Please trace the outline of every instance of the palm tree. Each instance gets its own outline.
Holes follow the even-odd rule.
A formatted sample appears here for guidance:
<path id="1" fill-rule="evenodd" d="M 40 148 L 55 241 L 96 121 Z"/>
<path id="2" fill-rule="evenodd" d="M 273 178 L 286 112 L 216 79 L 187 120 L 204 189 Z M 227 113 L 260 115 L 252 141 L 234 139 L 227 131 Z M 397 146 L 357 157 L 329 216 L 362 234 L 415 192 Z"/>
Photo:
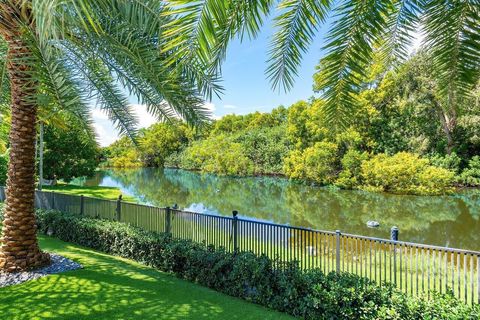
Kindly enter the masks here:
<path id="1" fill-rule="evenodd" d="M 38 267 L 49 263 L 49 256 L 40 250 L 37 242 L 34 209 L 34 188 L 36 127 L 40 112 L 44 114 L 63 113 L 74 115 L 87 125 L 92 121 L 88 106 L 94 101 L 116 125 L 122 134 L 135 138 L 137 120 L 128 102 L 128 94 L 135 95 L 147 108 L 149 112 L 161 119 L 180 117 L 191 123 L 197 123 L 208 118 L 208 112 L 203 106 L 203 100 L 220 91 L 216 75 L 206 59 L 194 57 L 187 63 L 178 63 L 168 58 L 174 49 L 165 36 L 165 27 L 174 21 L 175 15 L 168 13 L 163 1 L 132 0 L 0 0 L 0 106 L 10 105 L 11 127 L 9 136 L 10 152 L 0 256 L 0 270 L 12 272 Z"/>

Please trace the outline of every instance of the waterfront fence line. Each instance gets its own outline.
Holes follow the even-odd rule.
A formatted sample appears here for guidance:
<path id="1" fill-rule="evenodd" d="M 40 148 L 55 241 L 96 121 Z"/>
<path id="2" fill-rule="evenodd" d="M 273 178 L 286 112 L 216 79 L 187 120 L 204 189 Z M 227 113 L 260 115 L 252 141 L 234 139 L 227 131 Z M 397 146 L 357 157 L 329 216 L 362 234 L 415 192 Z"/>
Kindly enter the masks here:
<path id="1" fill-rule="evenodd" d="M 168 207 L 163 208 L 127 202 L 120 200 L 108 200 L 43 191 L 35 191 L 35 207 L 42 209 L 52 209 L 97 218 L 119 221 L 151 231 L 169 233 L 176 238 L 192 240 L 232 252 L 250 251 L 259 255 L 264 254 L 275 260 L 280 268 L 288 262 L 297 261 L 302 269 L 318 268 L 325 272 L 348 272 L 374 280 L 379 284 L 390 283 L 405 293 L 412 295 L 426 294 L 428 297 L 432 291 L 443 293 L 449 292 L 461 300 L 469 304 L 480 303 L 480 252 L 376 238 L 330 231 L 316 230 L 238 218 L 236 211 L 229 217 L 191 212 Z M 0 202 L 5 200 L 5 189 L 0 186 Z"/>

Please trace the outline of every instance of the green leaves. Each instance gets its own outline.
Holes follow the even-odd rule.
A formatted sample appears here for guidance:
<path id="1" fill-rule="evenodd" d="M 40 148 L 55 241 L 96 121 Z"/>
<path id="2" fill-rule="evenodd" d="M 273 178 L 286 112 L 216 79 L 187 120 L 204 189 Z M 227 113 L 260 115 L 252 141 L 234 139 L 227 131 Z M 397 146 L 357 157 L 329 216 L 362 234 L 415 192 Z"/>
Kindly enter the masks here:
<path id="1" fill-rule="evenodd" d="M 332 123 L 334 119 L 341 129 L 348 124 L 349 116 L 356 104 L 355 96 L 365 75 L 365 68 L 373 57 L 373 47 L 381 38 L 383 30 L 388 26 L 386 18 L 390 13 L 392 7 L 390 1 L 356 1 L 346 2 L 336 8 L 335 13 L 336 20 L 333 24 L 327 37 L 327 45 L 323 48 L 327 50 L 326 56 L 320 61 L 324 81 L 318 86 L 326 101 L 324 110 L 326 119 Z"/>
<path id="2" fill-rule="evenodd" d="M 294 77 L 298 75 L 298 66 L 300 65 L 302 54 L 306 53 L 310 44 L 313 40 L 320 24 L 324 22 L 331 4 L 330 0 L 315 1 L 307 0 L 284 0 L 277 6 L 280 13 L 275 19 L 275 26 L 277 30 L 270 45 L 269 56 L 269 64 L 266 71 L 267 76 L 271 81 L 274 88 L 282 86 L 286 89 L 290 89 L 293 85 L 294 81 Z"/>
<path id="3" fill-rule="evenodd" d="M 480 1 L 476 0 L 465 1 L 455 0 L 435 0 L 433 1 L 426 1 L 424 9 L 425 13 L 424 22 L 426 41 L 426 46 L 432 54 L 435 73 L 439 80 L 439 84 L 442 95 L 447 102 L 447 108 L 455 108 L 459 100 L 466 98 L 477 83 L 480 75 Z"/>

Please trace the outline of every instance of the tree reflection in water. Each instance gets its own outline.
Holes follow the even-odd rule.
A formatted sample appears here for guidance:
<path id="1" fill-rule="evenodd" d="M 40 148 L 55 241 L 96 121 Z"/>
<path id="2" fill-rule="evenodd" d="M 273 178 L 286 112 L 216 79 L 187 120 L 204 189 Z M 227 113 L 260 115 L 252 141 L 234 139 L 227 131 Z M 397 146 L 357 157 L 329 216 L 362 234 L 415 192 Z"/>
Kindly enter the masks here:
<path id="1" fill-rule="evenodd" d="M 344 232 L 386 238 L 392 225 L 400 228 L 400 240 L 475 250 L 480 250 L 480 192 L 474 190 L 451 196 L 432 197 L 396 195 L 358 191 L 338 190 L 314 187 L 293 183 L 283 178 L 271 177 L 254 177 L 240 178 L 224 177 L 174 169 L 139 168 L 127 170 L 110 170 L 99 172 L 97 176 L 84 182 L 90 185 L 119 186 L 123 191 L 136 197 L 139 201 L 159 206 L 178 204 L 180 208 L 187 208 L 193 211 L 224 215 L 229 215 L 234 210 L 238 210 L 241 216 L 279 223 L 325 230 L 334 230 L 339 229 Z M 380 222 L 380 227 L 376 229 L 366 227 L 367 220 L 374 220 Z"/>

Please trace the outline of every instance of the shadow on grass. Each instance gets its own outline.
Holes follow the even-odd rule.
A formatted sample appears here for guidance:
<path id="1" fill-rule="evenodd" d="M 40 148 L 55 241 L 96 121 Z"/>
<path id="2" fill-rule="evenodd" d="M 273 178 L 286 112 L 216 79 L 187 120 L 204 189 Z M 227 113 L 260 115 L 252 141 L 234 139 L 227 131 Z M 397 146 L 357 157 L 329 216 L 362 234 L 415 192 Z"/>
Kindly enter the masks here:
<path id="1" fill-rule="evenodd" d="M 0 311 L 1 319 L 291 319 L 289 317 L 246 302 L 176 278 L 172 276 L 124 259 L 114 257 L 45 237 L 41 237 L 41 245 L 44 250 L 57 252 L 83 264 L 84 269 L 46 277 L 19 285 L 0 289 Z"/>

